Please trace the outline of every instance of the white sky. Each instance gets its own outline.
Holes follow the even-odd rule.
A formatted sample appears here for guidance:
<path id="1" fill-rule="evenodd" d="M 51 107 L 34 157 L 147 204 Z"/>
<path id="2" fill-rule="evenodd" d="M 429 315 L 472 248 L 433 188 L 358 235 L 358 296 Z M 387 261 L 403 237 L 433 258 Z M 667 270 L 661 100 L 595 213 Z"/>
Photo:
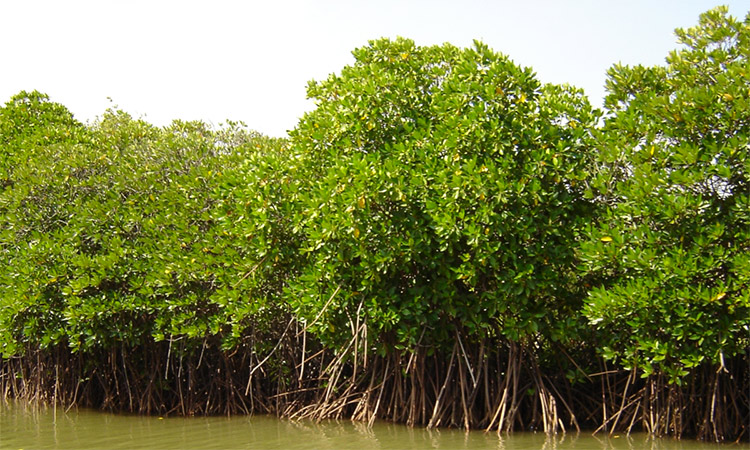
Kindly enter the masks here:
<path id="1" fill-rule="evenodd" d="M 156 125 L 166 125 L 173 119 L 199 119 L 217 125 L 227 119 L 243 121 L 251 128 L 273 136 L 283 136 L 312 105 L 304 93 L 309 79 L 322 79 L 352 62 L 351 51 L 375 38 L 401 36 L 413 39 L 422 46 L 447 42 L 468 47 L 477 38 L 522 65 L 534 68 L 541 82 L 568 83 L 584 88 L 596 107 L 603 103 L 605 72 L 614 63 L 655 65 L 663 63 L 668 51 L 676 47 L 673 28 L 697 25 L 698 14 L 719 4 L 720 0 L 453 0 L 306 1 L 300 0 L 232 1 L 152 0 L 119 1 L 103 0 L 0 0 L 0 104 L 22 90 L 40 90 L 69 108 L 80 121 L 91 121 L 113 104 Z M 725 1 L 732 14 L 743 19 L 750 9 L 750 0 Z"/>

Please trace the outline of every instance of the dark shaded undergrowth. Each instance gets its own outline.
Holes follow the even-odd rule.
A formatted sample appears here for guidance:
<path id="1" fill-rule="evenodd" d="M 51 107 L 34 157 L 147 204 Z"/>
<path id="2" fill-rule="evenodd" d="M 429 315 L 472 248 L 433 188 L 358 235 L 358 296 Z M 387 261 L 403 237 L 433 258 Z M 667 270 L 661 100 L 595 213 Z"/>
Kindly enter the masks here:
<path id="1" fill-rule="evenodd" d="M 748 357 L 733 358 L 717 371 L 714 367 L 698 367 L 679 386 L 656 374 L 642 379 L 636 372 L 616 368 L 599 359 L 599 373 L 581 373 L 575 381 L 569 372 L 577 369 L 565 355 L 541 363 L 531 351 L 509 344 L 471 343 L 458 340 L 450 352 L 428 354 L 427 348 L 384 356 L 355 354 L 352 348 L 341 354 L 323 348 L 294 323 L 283 336 L 266 336 L 277 340 L 272 353 L 256 354 L 251 344 L 241 345 L 230 353 L 221 350 L 217 342 L 204 341 L 199 348 L 187 352 L 181 341 L 155 343 L 136 347 L 121 346 L 83 356 L 60 346 L 50 351 L 29 351 L 24 357 L 4 359 L 0 368 L 0 386 L 5 397 L 56 404 L 62 407 L 89 407 L 112 411 L 161 415 L 225 415 L 267 413 L 291 418 L 318 419 L 349 419 L 370 423 L 377 419 L 428 427 L 455 427 L 493 431 L 534 430 L 552 433 L 577 432 L 617 433 L 643 431 L 654 434 L 717 441 L 747 441 L 750 415 L 750 374 Z"/>

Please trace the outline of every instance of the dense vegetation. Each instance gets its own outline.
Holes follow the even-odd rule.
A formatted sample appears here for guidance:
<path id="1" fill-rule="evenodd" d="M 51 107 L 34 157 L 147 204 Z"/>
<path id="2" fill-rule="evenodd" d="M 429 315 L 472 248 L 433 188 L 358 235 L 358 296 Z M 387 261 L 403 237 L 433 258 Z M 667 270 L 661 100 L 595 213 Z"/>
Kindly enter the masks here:
<path id="1" fill-rule="evenodd" d="M 7 396 L 148 413 L 202 414 L 267 412 L 296 417 L 340 417 L 493 430 L 540 429 L 552 433 L 572 428 L 615 431 L 642 429 L 658 435 L 690 435 L 709 440 L 750 439 L 750 17 L 739 21 L 720 8 L 703 14 L 697 27 L 676 32 L 683 46 L 670 54 L 664 67 L 612 67 L 604 113 L 592 108 L 582 91 L 566 86 L 540 84 L 533 73 L 479 43 L 465 50 L 448 45 L 421 47 L 408 40 L 379 40 L 354 51 L 355 63 L 307 89 L 317 105 L 285 139 L 269 139 L 232 122 L 215 129 L 199 122 L 175 122 L 161 129 L 114 109 L 92 124 L 80 124 L 67 109 L 38 92 L 20 92 L 0 109 L 0 341 L 0 385 Z"/>

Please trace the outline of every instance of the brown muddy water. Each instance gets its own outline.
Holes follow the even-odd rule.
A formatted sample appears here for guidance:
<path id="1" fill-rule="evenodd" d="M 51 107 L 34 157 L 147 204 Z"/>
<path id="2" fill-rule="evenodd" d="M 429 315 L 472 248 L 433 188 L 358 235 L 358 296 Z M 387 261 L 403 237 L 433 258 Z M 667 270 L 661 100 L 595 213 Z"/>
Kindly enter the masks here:
<path id="1" fill-rule="evenodd" d="M 541 433 L 516 433 L 500 437 L 493 432 L 450 430 L 429 430 L 386 423 L 377 423 L 372 427 L 346 421 L 317 423 L 305 421 L 290 421 L 268 416 L 198 417 L 151 417 L 114 414 L 88 410 L 71 410 L 67 412 L 60 408 L 33 406 L 0 400 L 0 449 L 155 449 L 354 449 L 358 450 L 381 449 L 456 449 L 539 450 L 750 450 L 750 445 L 730 445 L 706 444 L 688 440 L 652 439 L 645 435 L 617 436 L 610 437 L 585 433 L 548 437 Z"/>

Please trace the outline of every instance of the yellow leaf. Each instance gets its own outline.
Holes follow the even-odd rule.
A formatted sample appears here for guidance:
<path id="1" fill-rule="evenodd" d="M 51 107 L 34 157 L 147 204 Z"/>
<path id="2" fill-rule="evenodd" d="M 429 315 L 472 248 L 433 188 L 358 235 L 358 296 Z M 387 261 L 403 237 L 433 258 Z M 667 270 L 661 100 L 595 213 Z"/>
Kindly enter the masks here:
<path id="1" fill-rule="evenodd" d="M 360 230 L 359 232 L 358 228 L 354 228 L 353 233 L 355 239 L 359 238 L 360 234 Z"/>
<path id="2" fill-rule="evenodd" d="M 729 102 L 734 100 L 734 98 L 731 94 L 727 93 L 724 93 L 722 96 L 724 100 Z"/>
<path id="3" fill-rule="evenodd" d="M 364 197 L 360 197 L 358 200 L 358 204 L 359 208 L 364 208 L 365 206 L 365 199 Z"/>
<path id="4" fill-rule="evenodd" d="M 600 239 L 603 242 L 612 242 L 612 237 L 606 236 L 605 236 Z"/>
<path id="5" fill-rule="evenodd" d="M 721 292 L 712 298 L 711 301 L 715 301 L 723 299 L 726 295 L 726 292 Z"/>

